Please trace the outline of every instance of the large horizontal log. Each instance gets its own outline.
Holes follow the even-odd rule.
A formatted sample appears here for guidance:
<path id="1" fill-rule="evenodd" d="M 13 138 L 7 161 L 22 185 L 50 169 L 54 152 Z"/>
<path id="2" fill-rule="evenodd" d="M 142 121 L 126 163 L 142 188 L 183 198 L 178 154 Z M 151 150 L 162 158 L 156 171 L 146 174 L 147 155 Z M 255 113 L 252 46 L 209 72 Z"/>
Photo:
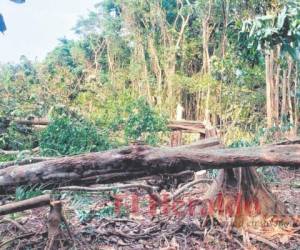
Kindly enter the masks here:
<path id="1" fill-rule="evenodd" d="M 10 187 L 14 187 L 25 184 L 44 184 L 65 186 L 72 184 L 80 184 L 111 183 L 135 179 L 140 177 L 170 173 L 175 173 L 187 170 L 199 171 L 200 170 L 239 167 L 277 165 L 282 166 L 300 166 L 300 145 L 274 145 L 259 147 L 232 149 L 218 149 L 214 150 L 204 149 L 185 149 L 181 147 L 177 148 L 155 148 L 143 145 L 133 145 L 133 146 L 120 149 L 103 152 L 91 153 L 75 156 L 65 157 L 43 162 L 21 166 L 15 166 L 9 167 L 0 171 L 0 193 L 5 193 Z"/>

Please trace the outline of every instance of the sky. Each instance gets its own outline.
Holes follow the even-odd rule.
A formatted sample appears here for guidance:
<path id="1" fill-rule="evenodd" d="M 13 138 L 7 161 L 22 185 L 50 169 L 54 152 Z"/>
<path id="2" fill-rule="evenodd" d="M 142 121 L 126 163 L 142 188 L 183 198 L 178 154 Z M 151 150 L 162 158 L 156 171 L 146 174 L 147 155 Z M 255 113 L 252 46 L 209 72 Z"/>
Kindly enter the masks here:
<path id="1" fill-rule="evenodd" d="M 32 60 L 42 60 L 58 43 L 58 39 L 63 37 L 70 38 L 75 38 L 75 34 L 72 30 L 80 16 L 85 16 L 94 6 L 100 0 L 28 0 L 23 4 L 17 4 L 8 0 L 0 0 L 0 12 L 3 16 L 8 30 L 3 35 L 0 33 L 0 63 L 11 62 L 17 62 L 22 54 Z"/>

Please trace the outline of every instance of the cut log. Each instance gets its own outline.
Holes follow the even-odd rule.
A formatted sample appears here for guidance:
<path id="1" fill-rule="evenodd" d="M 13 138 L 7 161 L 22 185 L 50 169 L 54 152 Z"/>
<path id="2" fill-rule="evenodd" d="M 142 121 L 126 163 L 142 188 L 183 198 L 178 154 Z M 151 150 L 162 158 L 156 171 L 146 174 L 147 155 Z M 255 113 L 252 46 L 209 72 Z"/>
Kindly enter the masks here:
<path id="1" fill-rule="evenodd" d="M 8 214 L 22 211 L 34 208 L 41 207 L 41 206 L 50 205 L 50 195 L 42 195 L 33 198 L 21 201 L 11 203 L 1 206 L 0 207 L 0 216 Z"/>
<path id="2" fill-rule="evenodd" d="M 25 184 L 41 184 L 66 186 L 72 184 L 82 184 L 111 183 L 135 179 L 140 177 L 170 173 L 176 173 L 187 170 L 197 171 L 208 169 L 213 169 L 258 166 L 274 165 L 285 166 L 300 166 L 300 145 L 274 145 L 259 147 L 232 149 L 223 149 L 211 150 L 207 149 L 199 150 L 193 150 L 181 148 L 157 148 L 141 145 L 136 145 L 120 149 L 95 153 L 91 153 L 75 156 L 65 157 L 33 164 L 25 165 L 21 167 L 17 166 L 9 167 L 0 171 L 0 193 L 5 193 L 9 191 L 9 187 L 15 188 L 17 186 Z"/>

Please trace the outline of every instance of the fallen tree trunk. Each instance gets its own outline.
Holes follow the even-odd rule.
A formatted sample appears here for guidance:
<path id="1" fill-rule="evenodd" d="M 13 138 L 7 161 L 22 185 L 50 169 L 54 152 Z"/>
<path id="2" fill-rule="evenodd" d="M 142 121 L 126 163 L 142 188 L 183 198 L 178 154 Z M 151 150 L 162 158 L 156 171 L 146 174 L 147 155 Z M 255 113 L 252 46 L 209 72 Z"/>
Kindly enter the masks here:
<path id="1" fill-rule="evenodd" d="M 180 172 L 186 170 L 190 170 L 197 171 L 207 169 L 216 169 L 225 168 L 274 165 L 285 166 L 300 166 L 300 145 L 274 145 L 259 147 L 232 149 L 202 150 L 191 150 L 188 148 L 157 148 L 141 145 L 136 145 L 121 149 L 95 153 L 91 153 L 75 156 L 65 157 L 33 164 L 25 165 L 21 167 L 17 166 L 9 167 L 0 171 L 0 193 L 6 193 L 11 186 L 13 189 L 17 186 L 25 184 L 41 184 L 66 186 L 72 184 L 80 184 L 111 183 L 134 179 L 146 176 Z"/>

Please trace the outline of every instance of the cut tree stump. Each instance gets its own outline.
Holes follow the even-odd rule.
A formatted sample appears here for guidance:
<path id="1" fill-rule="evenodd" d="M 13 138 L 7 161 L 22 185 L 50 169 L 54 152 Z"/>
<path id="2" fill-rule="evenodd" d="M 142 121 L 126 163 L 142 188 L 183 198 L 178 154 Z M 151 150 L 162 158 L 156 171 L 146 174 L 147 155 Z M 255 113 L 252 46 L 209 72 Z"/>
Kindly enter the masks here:
<path id="1" fill-rule="evenodd" d="M 211 186 L 203 199 L 209 201 L 209 205 L 210 215 L 218 219 L 219 222 L 225 221 L 226 222 L 230 222 L 229 225 L 233 225 L 240 227 L 247 225 L 248 227 L 253 222 L 253 218 L 256 219 L 255 223 L 261 226 L 263 223 L 266 217 L 277 215 L 282 216 L 287 214 L 284 204 L 280 201 L 272 194 L 256 172 L 255 168 L 248 167 L 246 168 L 226 169 L 222 169 L 212 185 Z"/>
<path id="2" fill-rule="evenodd" d="M 61 201 L 52 201 L 50 204 L 50 210 L 48 218 L 48 240 L 46 245 L 45 250 L 51 250 L 58 249 L 59 247 L 59 240 L 61 232 L 61 230 L 60 225 L 63 223 L 67 230 L 70 239 L 72 239 L 71 231 L 70 230 L 67 222 L 63 214 L 63 205 Z"/>

